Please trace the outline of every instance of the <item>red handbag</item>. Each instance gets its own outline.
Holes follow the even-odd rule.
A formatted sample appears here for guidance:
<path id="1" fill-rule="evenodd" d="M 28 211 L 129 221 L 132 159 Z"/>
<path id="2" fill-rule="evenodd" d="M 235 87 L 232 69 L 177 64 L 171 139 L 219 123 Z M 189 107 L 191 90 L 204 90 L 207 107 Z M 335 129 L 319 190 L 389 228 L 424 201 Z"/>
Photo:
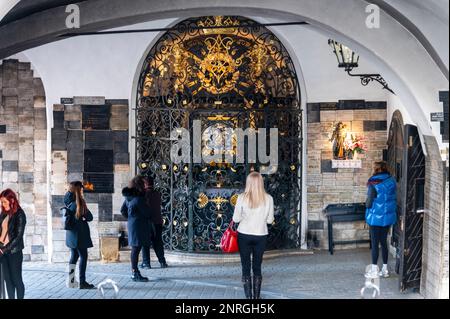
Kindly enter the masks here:
<path id="1" fill-rule="evenodd" d="M 227 229 L 224 233 L 221 239 L 221 248 L 224 253 L 234 253 L 239 251 L 238 242 L 238 236 L 237 231 L 233 229 L 234 223 L 234 221 L 232 221 Z"/>

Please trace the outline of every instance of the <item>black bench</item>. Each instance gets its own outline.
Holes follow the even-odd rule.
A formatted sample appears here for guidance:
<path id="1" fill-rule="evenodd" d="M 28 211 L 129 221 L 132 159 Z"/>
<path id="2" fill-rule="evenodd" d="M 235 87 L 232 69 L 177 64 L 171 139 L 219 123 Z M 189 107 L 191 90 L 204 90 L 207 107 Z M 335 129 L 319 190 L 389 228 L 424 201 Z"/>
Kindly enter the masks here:
<path id="1" fill-rule="evenodd" d="M 365 203 L 352 203 L 350 204 L 332 204 L 327 206 L 324 211 L 328 221 L 328 236 L 329 250 L 330 254 L 333 254 L 335 245 L 351 244 L 366 243 L 371 243 L 370 238 L 366 240 L 340 241 L 334 241 L 333 236 L 333 224 L 339 222 L 365 221 L 365 209 L 366 211 Z"/>

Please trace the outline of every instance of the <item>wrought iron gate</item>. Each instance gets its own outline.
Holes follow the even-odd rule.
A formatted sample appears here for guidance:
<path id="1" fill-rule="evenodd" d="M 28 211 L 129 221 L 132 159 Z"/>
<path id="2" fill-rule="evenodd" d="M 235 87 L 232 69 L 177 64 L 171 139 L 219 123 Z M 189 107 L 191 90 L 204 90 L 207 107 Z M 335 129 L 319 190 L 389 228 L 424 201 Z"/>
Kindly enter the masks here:
<path id="1" fill-rule="evenodd" d="M 250 20 L 240 17 L 202 17 L 183 21 L 162 36 L 148 54 L 142 69 L 138 91 L 136 117 L 136 163 L 139 173 L 154 176 L 156 186 L 162 195 L 164 228 L 163 237 L 167 249 L 186 251 L 217 251 L 221 236 L 229 225 L 238 194 L 242 192 L 247 174 L 251 171 L 267 168 L 267 164 L 245 159 L 244 163 L 227 160 L 225 156 L 226 151 L 236 156 L 233 131 L 237 129 L 279 128 L 278 163 L 276 173 L 265 176 L 266 189 L 273 196 L 275 205 L 275 221 L 270 230 L 268 249 L 300 247 L 300 228 L 302 153 L 302 115 L 300 107 L 300 94 L 294 66 L 284 46 L 270 31 Z M 201 121 L 201 152 L 208 153 L 210 144 L 221 143 L 225 140 L 231 140 L 231 148 L 225 150 L 223 161 L 195 161 L 193 140 L 189 139 L 190 152 L 189 161 L 182 164 L 171 162 L 170 148 L 181 141 L 171 140 L 171 134 L 182 136 L 185 128 L 193 137 L 195 121 Z"/>
<path id="2" fill-rule="evenodd" d="M 393 232 L 393 242 L 396 246 L 397 256 L 397 265 L 396 270 L 399 275 L 399 284 L 401 292 L 407 289 L 416 289 L 420 288 L 420 284 L 422 265 L 423 229 L 424 205 L 425 165 L 425 159 L 417 127 L 406 124 L 405 128 L 404 139 L 402 144 L 404 148 L 403 155 L 402 164 L 397 166 L 393 171 L 398 179 L 400 190 L 398 198 L 400 199 L 399 212 L 399 220 Z M 398 153 L 394 158 L 393 146 L 397 143 L 389 143 L 389 162 L 392 169 L 393 162 L 398 162 L 399 157 Z M 400 136 L 400 131 L 401 127 L 396 127 L 393 123 L 393 135 Z M 402 148 L 397 147 L 397 150 Z"/>

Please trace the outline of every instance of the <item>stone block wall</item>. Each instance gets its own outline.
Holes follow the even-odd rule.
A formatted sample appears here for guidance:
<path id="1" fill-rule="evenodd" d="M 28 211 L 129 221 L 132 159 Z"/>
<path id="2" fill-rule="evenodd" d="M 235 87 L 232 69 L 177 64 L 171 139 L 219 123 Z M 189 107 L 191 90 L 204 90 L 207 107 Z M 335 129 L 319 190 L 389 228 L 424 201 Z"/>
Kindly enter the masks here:
<path id="1" fill-rule="evenodd" d="M 425 199 L 425 210 L 423 226 L 423 241 L 422 264 L 421 293 L 427 298 L 448 298 L 449 287 L 448 284 L 448 252 L 449 244 L 448 231 L 449 227 L 448 218 L 448 163 L 443 162 L 436 139 L 432 136 L 424 136 L 424 142 L 427 152 L 426 160 Z"/>
<path id="2" fill-rule="evenodd" d="M 54 119 L 54 126 L 52 130 L 52 149 L 51 198 L 53 237 L 53 262 L 67 262 L 70 253 L 65 245 L 65 232 L 62 227 L 62 219 L 58 209 L 64 205 L 63 198 L 68 188 L 68 182 L 79 180 L 85 183 L 85 198 L 88 206 L 94 217 L 94 221 L 90 223 L 91 235 L 94 246 L 89 252 L 90 260 L 100 260 L 100 238 L 104 235 L 118 235 L 120 230 L 127 229 L 120 212 L 120 208 L 123 201 L 121 193 L 122 188 L 126 186 L 130 178 L 128 118 L 129 107 L 128 100 L 107 100 L 103 97 L 76 97 L 62 100 L 65 104 L 54 105 L 53 115 Z M 87 189 L 89 184 L 93 185 L 93 190 Z"/>
<path id="3" fill-rule="evenodd" d="M 385 102 L 368 102 L 367 101 L 343 101 L 327 103 L 312 103 L 307 105 L 307 156 L 308 164 L 306 180 L 307 188 L 308 240 L 310 248 L 328 249 L 328 242 L 327 223 L 324 211 L 328 204 L 353 203 L 365 202 L 367 190 L 366 183 L 372 172 L 373 162 L 383 160 L 383 152 L 387 147 L 387 106 Z M 365 136 L 368 151 L 358 156 L 362 161 L 362 169 L 332 169 L 332 162 L 333 156 L 332 149 L 333 145 L 329 140 L 335 125 L 341 121 L 347 125 L 348 131 Z M 369 238 L 369 233 L 364 221 L 348 223 L 338 223 L 334 225 L 334 240 L 361 240 Z M 336 249 L 356 248 L 361 246 L 368 247 L 368 244 L 336 245 Z"/>
<path id="4" fill-rule="evenodd" d="M 23 252 L 25 261 L 42 261 L 47 260 L 47 202 L 47 123 L 45 94 L 42 82 L 39 78 L 35 78 L 30 63 L 22 63 L 17 60 L 4 60 L 0 66 L 0 190 L 10 188 L 18 194 L 20 203 L 27 216 L 27 223 L 25 231 L 25 248 Z"/>

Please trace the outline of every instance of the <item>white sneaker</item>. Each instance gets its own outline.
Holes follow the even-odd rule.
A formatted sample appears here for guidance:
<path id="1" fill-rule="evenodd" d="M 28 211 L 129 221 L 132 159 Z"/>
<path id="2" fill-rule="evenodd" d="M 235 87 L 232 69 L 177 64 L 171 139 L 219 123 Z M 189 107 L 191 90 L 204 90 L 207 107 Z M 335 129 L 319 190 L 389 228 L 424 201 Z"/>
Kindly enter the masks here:
<path id="1" fill-rule="evenodd" d="M 382 269 L 379 273 L 378 275 L 381 277 L 386 278 L 390 277 L 389 276 L 389 272 L 387 268 L 382 268 Z"/>

